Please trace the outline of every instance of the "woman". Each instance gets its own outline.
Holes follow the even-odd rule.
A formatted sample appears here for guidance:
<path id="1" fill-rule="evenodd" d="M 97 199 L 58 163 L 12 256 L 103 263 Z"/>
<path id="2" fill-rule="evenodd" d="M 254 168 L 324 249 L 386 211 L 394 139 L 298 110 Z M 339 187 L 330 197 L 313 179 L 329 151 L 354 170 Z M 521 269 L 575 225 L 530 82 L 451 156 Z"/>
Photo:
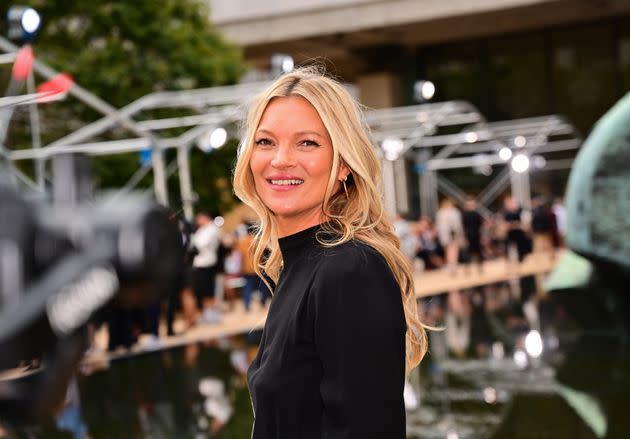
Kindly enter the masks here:
<path id="1" fill-rule="evenodd" d="M 375 150 L 369 141 L 358 105 L 340 84 L 312 69 L 300 69 L 281 77 L 253 101 L 250 109 L 234 175 L 235 194 L 257 212 L 261 222 L 256 236 L 254 256 L 259 274 L 276 286 L 258 352 L 247 374 L 255 417 L 252 438 L 259 439 L 346 438 L 405 438 L 405 415 L 403 397 L 405 374 L 419 363 L 426 349 L 425 332 L 418 319 L 412 276 L 391 224 L 386 218 L 380 198 L 380 165 Z"/>
<path id="2" fill-rule="evenodd" d="M 437 228 L 439 240 L 445 252 L 446 268 L 454 273 L 456 271 L 459 259 L 459 254 L 464 238 L 462 219 L 461 212 L 457 209 L 449 198 L 445 198 L 442 202 L 436 214 L 436 219 L 435 223 Z"/>

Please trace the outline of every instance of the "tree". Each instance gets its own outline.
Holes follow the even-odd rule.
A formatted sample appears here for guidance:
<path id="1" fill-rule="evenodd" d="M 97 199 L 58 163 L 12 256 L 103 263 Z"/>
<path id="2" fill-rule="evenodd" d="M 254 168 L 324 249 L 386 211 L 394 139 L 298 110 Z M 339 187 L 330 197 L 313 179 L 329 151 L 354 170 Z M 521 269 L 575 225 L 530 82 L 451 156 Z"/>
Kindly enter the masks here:
<path id="1" fill-rule="evenodd" d="M 207 0 L 26 0 L 19 3 L 36 8 L 42 17 L 42 28 L 33 46 L 38 58 L 58 70 L 70 73 L 81 86 L 101 97 L 115 107 L 121 107 L 152 91 L 186 89 L 235 83 L 244 69 L 241 52 L 237 47 L 223 39 L 211 24 Z M 44 108 L 42 117 L 44 144 L 102 116 L 73 99 Z M 138 154 L 97 157 L 94 161 L 98 187 L 113 187 L 122 185 L 138 167 Z M 29 147 L 23 124 L 17 123 L 11 133 L 12 147 Z M 230 168 L 213 173 L 212 178 L 229 177 Z M 202 203 L 209 207 L 218 208 L 211 197 Z M 126 136 L 130 133 L 108 133 L 107 138 Z M 146 186 L 152 184 L 149 176 L 141 184 Z M 196 182 L 206 187 L 213 182 Z"/>

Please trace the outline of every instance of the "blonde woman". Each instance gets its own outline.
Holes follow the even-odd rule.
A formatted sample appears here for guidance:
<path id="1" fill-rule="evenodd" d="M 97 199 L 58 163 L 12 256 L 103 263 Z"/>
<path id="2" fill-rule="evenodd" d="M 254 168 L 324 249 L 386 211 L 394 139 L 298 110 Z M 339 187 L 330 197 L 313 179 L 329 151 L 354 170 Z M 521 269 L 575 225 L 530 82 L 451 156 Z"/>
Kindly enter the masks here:
<path id="1" fill-rule="evenodd" d="M 255 418 L 252 439 L 362 438 L 405 439 L 405 412 L 403 398 L 404 374 L 418 364 L 426 349 L 425 331 L 418 319 L 412 276 L 391 224 L 386 217 L 380 197 L 380 167 L 376 152 L 369 140 L 359 107 L 343 86 L 314 69 L 300 69 L 281 77 L 254 100 L 250 108 L 234 174 L 235 193 L 258 213 L 260 222 L 253 251 L 258 270 L 275 284 L 274 293 L 257 356 L 247 372 Z"/>

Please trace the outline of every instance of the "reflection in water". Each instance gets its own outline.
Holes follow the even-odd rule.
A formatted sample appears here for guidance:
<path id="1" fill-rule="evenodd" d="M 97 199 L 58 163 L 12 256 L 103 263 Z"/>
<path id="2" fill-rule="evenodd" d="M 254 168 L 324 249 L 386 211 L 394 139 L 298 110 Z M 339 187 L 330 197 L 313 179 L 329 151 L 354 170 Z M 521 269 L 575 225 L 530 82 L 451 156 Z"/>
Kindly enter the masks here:
<path id="1" fill-rule="evenodd" d="M 430 332 L 430 352 L 419 368 L 410 375 L 405 391 L 409 439 L 600 438 L 623 438 L 630 425 L 624 402 L 630 388 L 627 316 L 610 317 L 627 307 L 627 299 L 597 289 L 547 295 L 534 293 L 535 283 L 526 280 L 514 283 L 502 283 L 462 292 L 452 292 L 426 299 L 423 308 L 425 321 L 434 326 L 446 325 L 446 331 Z M 79 376 L 69 391 L 66 403 L 55 420 L 23 430 L 24 437 L 115 438 L 250 438 L 253 416 L 245 375 L 258 343 L 257 333 L 134 356 L 113 361 L 108 368 Z"/>

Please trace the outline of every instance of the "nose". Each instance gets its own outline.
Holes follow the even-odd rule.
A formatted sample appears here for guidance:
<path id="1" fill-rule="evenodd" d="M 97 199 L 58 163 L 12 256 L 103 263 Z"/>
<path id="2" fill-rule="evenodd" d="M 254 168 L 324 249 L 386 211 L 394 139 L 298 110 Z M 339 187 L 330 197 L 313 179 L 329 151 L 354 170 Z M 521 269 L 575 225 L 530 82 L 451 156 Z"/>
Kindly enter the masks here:
<path id="1" fill-rule="evenodd" d="M 286 168 L 292 167 L 295 163 L 295 158 L 293 150 L 290 146 L 286 145 L 280 145 L 276 150 L 271 162 L 272 167 L 281 169 Z"/>

